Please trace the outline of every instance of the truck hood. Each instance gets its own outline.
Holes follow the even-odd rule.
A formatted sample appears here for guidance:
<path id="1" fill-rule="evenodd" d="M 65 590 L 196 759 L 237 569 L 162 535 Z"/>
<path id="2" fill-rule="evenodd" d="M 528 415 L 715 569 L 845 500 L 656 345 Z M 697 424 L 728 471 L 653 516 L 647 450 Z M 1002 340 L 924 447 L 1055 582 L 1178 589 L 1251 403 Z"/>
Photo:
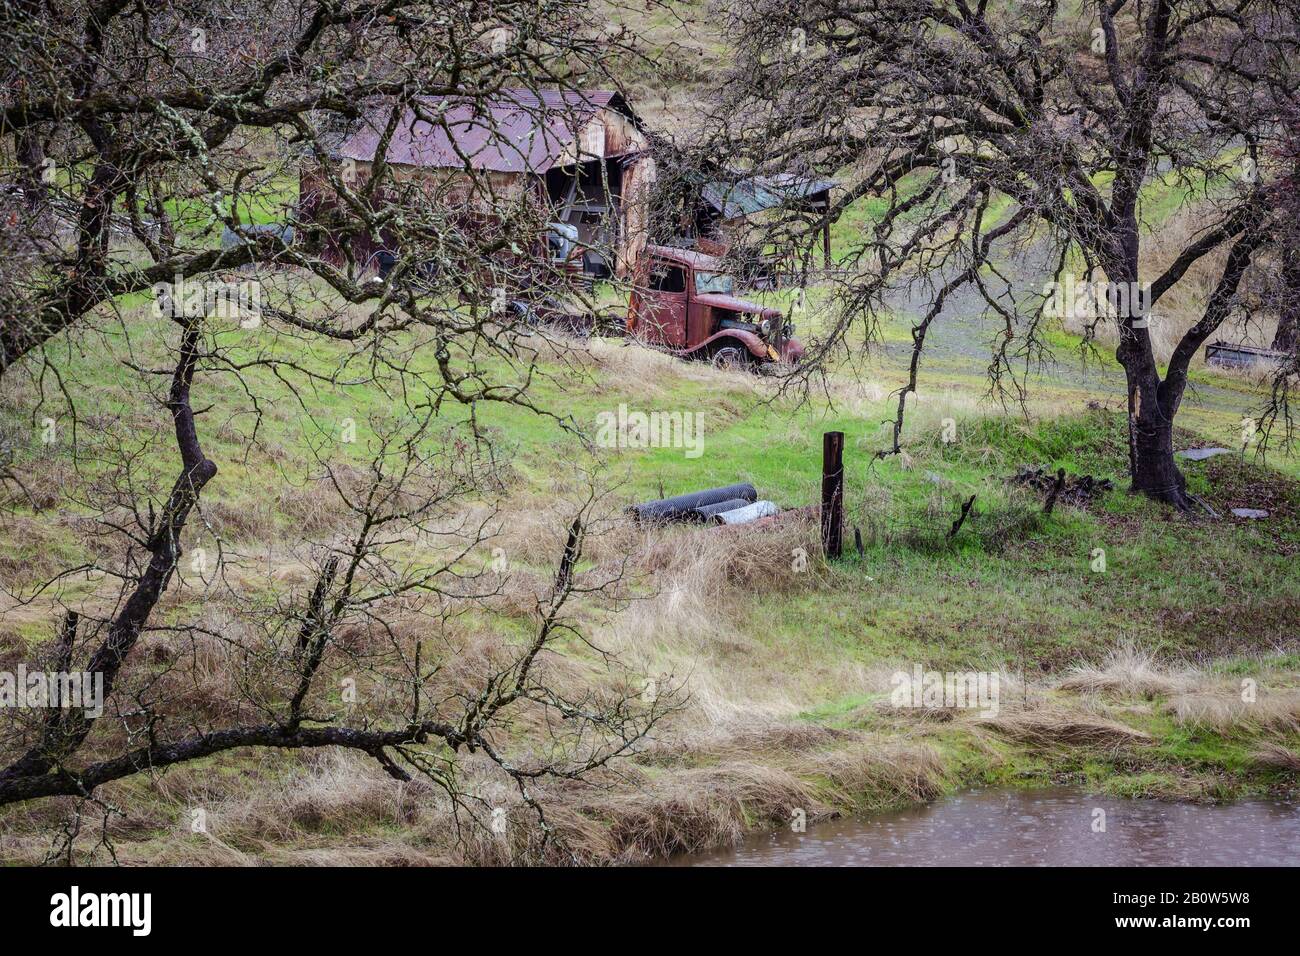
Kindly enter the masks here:
<path id="1" fill-rule="evenodd" d="M 713 293 L 709 293 L 695 296 L 695 301 L 704 305 L 729 311 L 757 314 L 764 318 L 778 318 L 783 314 L 778 310 L 764 307 L 751 301 L 731 296 Z"/>

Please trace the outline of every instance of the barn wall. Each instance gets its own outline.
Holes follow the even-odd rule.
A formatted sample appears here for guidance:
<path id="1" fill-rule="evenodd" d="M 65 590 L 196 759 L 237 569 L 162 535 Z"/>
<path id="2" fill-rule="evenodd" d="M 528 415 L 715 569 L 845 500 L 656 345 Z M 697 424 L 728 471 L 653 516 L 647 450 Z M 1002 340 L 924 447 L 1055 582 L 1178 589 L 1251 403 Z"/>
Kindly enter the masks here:
<path id="1" fill-rule="evenodd" d="M 649 237 L 650 217 L 650 198 L 656 178 L 656 170 L 654 158 L 646 152 L 625 165 L 623 184 L 623 196 L 620 209 L 622 218 L 621 239 L 617 253 L 617 273 L 621 278 L 632 274 L 648 243 L 653 237 Z"/>
<path id="2" fill-rule="evenodd" d="M 622 167 L 621 194 L 615 204 L 618 211 L 618 239 L 614 251 L 616 275 L 626 276 L 636 264 L 648 241 L 650 191 L 655 179 L 654 160 L 649 156 L 647 139 L 629 118 L 616 110 L 604 109 L 597 111 L 571 148 L 562 156 L 556 166 L 572 165 L 584 146 Z M 543 177 L 527 172 L 478 171 L 473 178 L 462 170 L 390 164 L 392 175 L 400 182 L 426 182 L 430 200 L 456 208 L 487 208 L 491 202 L 481 193 L 484 180 L 499 201 L 517 201 L 530 192 L 541 200 L 547 195 Z M 304 170 L 302 177 L 303 215 L 316 215 L 333 203 L 332 191 L 324 177 Z M 340 265 L 344 260 L 339 242 L 350 241 L 353 253 L 360 261 L 373 261 L 374 255 L 383 245 L 361 236 L 348 238 L 329 235 L 324 252 L 326 259 Z M 365 182 L 370 174 L 370 162 L 356 161 L 356 182 Z M 593 156 L 582 154 L 587 161 Z"/>
<path id="3" fill-rule="evenodd" d="M 537 177 L 525 173 L 479 172 L 475 180 L 462 170 L 428 169 L 392 164 L 389 168 L 397 182 L 425 185 L 430 202 L 437 202 L 449 209 L 489 210 L 492 204 L 483 191 L 485 182 L 499 200 L 516 201 L 531 189 L 536 196 Z M 347 242 L 356 261 L 365 263 L 368 270 L 376 269 L 375 256 L 381 249 L 395 247 L 395 237 L 386 235 L 379 244 L 366 234 L 341 236 L 330 233 L 325 238 L 321 256 L 333 265 L 342 266 L 345 261 L 342 244 Z M 325 216 L 337 200 L 329 181 L 316 169 L 302 171 L 300 178 L 300 216 L 307 220 L 314 220 Z M 361 185 L 369 178 L 371 163 L 356 161 L 356 182 Z"/>

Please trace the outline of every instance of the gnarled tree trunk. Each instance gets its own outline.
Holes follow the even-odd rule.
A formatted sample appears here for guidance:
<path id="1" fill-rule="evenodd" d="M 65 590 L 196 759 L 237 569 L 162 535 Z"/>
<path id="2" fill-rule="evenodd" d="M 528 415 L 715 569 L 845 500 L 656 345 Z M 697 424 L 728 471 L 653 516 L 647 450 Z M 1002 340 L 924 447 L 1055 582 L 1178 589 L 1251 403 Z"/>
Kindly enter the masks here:
<path id="1" fill-rule="evenodd" d="M 1173 441 L 1173 416 L 1168 400 L 1169 396 L 1160 379 L 1146 330 L 1134 329 L 1125 321 L 1121 326 L 1121 344 L 1117 350 L 1117 357 L 1125 369 L 1128 388 L 1128 431 L 1131 489 L 1184 510 L 1192 505 L 1185 492 L 1185 479 L 1175 464 Z"/>
<path id="2" fill-rule="evenodd" d="M 1130 435 L 1132 490 L 1185 509 L 1191 504 L 1185 493 L 1185 479 L 1175 463 L 1173 441 L 1173 419 L 1165 413 L 1159 400 L 1150 398 L 1148 390 L 1139 389 L 1135 395 L 1137 406 L 1130 420 Z"/>
<path id="3" fill-rule="evenodd" d="M 1272 343 L 1272 349 L 1290 353 L 1295 350 L 1300 341 L 1300 252 L 1292 247 L 1284 250 L 1282 266 L 1283 294 L 1279 307 L 1279 320 Z"/>

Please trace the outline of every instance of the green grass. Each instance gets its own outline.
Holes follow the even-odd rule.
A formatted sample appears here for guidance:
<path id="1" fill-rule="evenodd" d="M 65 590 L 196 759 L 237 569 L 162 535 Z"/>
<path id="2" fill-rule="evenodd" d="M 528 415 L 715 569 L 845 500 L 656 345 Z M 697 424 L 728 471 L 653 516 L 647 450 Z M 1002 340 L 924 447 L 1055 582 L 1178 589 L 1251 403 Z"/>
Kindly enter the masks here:
<path id="1" fill-rule="evenodd" d="M 1260 463 L 1231 456 L 1183 465 L 1190 487 L 1220 509 L 1266 495 L 1275 514 L 1268 522 L 1190 521 L 1123 491 L 1126 450 L 1123 414 L 1084 406 L 1096 394 L 1051 374 L 1034 379 L 1028 407 L 1008 409 L 986 400 L 983 366 L 962 355 L 925 358 L 919 402 L 908 410 L 903 457 L 874 460 L 907 356 L 889 347 L 869 360 L 864 373 L 876 389 L 854 394 L 836 374 L 834 401 L 781 399 L 749 379 L 667 362 L 649 379 L 598 362 L 574 370 L 546 361 L 530 397 L 570 426 L 515 406 L 484 404 L 476 419 L 510 464 L 510 494 L 545 497 L 559 476 L 596 468 L 624 503 L 744 480 L 786 508 L 818 500 L 822 432 L 845 431 L 848 557 L 830 567 L 814 561 L 817 583 L 797 588 L 753 586 L 744 594 L 727 594 L 720 612 L 748 644 L 704 650 L 699 663 L 742 673 L 797 703 L 792 720 L 909 739 L 914 730 L 880 713 L 883 696 L 844 677 L 914 663 L 940 670 L 1000 669 L 1042 683 L 1127 641 L 1217 674 L 1258 676 L 1276 687 L 1300 685 L 1300 655 L 1294 650 L 1300 611 L 1300 502 L 1295 458 Z M 247 551 L 299 542 L 299 520 L 279 502 L 285 489 L 308 488 L 318 471 L 313 447 L 337 460 L 360 461 L 375 438 L 373 424 L 391 419 L 395 401 L 367 375 L 366 358 L 335 344 L 213 323 L 213 342 L 230 362 L 288 360 L 325 382 L 282 367 L 298 398 L 266 366 L 248 370 L 243 388 L 229 376 L 205 370 L 194 385 L 201 440 L 221 471 L 204 492 L 205 515 L 224 540 Z M 53 504 L 0 524 L 0 580 L 25 592 L 56 570 L 91 559 L 94 543 L 67 520 L 87 509 L 65 492 L 109 476 L 108 459 L 94 454 L 119 441 L 142 450 L 134 469 L 140 490 L 162 496 L 176 473 L 169 417 L 158 402 L 167 378 L 127 370 L 127 357 L 143 368 L 166 368 L 176 332 L 139 297 L 118 303 L 128 317 L 120 328 L 109 322 L 48 353 L 75 400 L 81 446 L 73 454 L 70 412 L 58 390 L 8 378 L 0 402 L 0 431 L 19 440 L 21 466 L 52 489 Z M 942 754 L 947 785 L 1022 786 L 1070 781 L 1127 796 L 1223 797 L 1286 790 L 1287 780 L 1252 757 L 1261 734 L 1195 732 L 1175 724 L 1158 702 L 1123 719 L 1154 738 L 1137 756 L 1069 749 L 1048 753 L 946 724 L 927 726 L 924 738 Z M 594 434 L 597 416 L 622 403 L 641 411 L 702 412 L 706 454 L 690 460 L 678 449 L 590 449 L 573 430 Z M 1258 397 L 1247 381 L 1200 370 L 1194 380 L 1217 391 L 1217 402 L 1186 406 L 1179 442 L 1234 444 L 1243 408 Z M 1049 519 L 1037 515 L 1041 502 L 1004 480 L 1027 463 L 1112 478 L 1118 488 L 1086 509 L 1062 506 Z M 53 635 L 57 610 L 35 607 L 0 624 L 0 637 L 32 647 Z M 529 633 L 530 621 L 512 612 L 476 611 L 464 625 L 514 641 Z M 825 290 L 812 289 L 800 326 L 814 331 L 824 319 Z M 200 595 L 170 602 L 163 619 L 182 620 L 203 610 Z M 945 540 L 959 500 L 974 493 L 977 504 L 957 537 Z M 32 425 L 48 414 L 60 420 L 60 442 L 46 449 Z M 1072 360 L 1078 338 L 1056 329 L 1050 339 L 1064 363 Z M 433 358 L 418 347 L 410 354 L 412 375 L 434 376 Z M 894 319 L 881 330 L 886 347 L 907 341 L 907 323 Z M 575 639 L 560 646 L 575 661 L 591 661 L 591 651 Z M 485 372 L 504 381 L 519 373 L 491 359 Z M 90 586 L 80 581 L 63 588 L 62 599 L 74 603 Z M 345 418 L 357 424 L 355 445 L 337 441 Z M 249 581 L 253 597 L 271 598 L 272 583 Z M 956 442 L 941 439 L 943 418 L 956 419 Z M 446 405 L 447 424 L 464 422 L 466 410 Z M 853 553 L 852 529 L 864 532 L 864 553 Z M 1105 549 L 1106 571 L 1092 569 L 1097 548 Z M 618 304 L 612 288 L 597 293 L 606 307 Z M 764 299 L 788 306 L 789 291 Z M 861 795 L 873 807 L 889 796 Z"/>

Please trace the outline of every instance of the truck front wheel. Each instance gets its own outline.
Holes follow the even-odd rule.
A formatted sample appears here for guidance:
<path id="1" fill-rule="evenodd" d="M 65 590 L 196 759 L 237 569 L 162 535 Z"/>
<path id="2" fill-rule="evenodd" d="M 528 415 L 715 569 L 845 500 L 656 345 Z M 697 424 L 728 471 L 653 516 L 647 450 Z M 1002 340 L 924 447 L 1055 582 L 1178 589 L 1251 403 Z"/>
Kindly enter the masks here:
<path id="1" fill-rule="evenodd" d="M 741 346 L 731 344 L 727 344 L 714 349 L 710 357 L 710 363 L 715 369 L 734 371 L 748 371 L 752 363 L 748 350 Z"/>

